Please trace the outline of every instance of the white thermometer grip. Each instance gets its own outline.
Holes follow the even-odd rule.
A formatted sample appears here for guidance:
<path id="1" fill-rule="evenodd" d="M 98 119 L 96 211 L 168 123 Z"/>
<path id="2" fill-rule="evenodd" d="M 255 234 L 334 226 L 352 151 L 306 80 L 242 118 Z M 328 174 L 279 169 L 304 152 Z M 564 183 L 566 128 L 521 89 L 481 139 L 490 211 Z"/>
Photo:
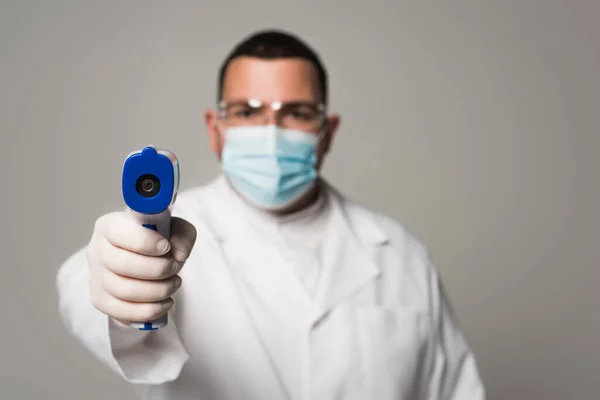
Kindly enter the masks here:
<path id="1" fill-rule="evenodd" d="M 171 224 L 171 212 L 169 208 L 158 214 L 144 214 L 136 212 L 130 209 L 128 209 L 129 214 L 138 222 L 145 227 L 156 231 L 164 237 L 168 239 L 170 238 Z M 154 321 L 140 322 L 131 322 L 130 326 L 140 330 L 156 330 L 165 326 L 168 324 L 168 314 L 165 314 Z"/>

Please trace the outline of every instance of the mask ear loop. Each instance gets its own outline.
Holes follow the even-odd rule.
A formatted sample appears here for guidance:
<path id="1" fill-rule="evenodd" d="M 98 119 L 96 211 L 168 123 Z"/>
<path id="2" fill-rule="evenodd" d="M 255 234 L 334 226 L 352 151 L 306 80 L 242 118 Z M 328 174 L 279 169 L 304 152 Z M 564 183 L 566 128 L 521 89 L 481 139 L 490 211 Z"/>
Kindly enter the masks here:
<path id="1" fill-rule="evenodd" d="M 219 146 L 221 149 L 221 154 L 219 157 L 219 163 L 222 168 L 222 151 L 224 150 L 226 142 L 226 133 L 227 129 L 223 123 L 223 113 L 218 106 L 216 109 L 217 114 L 215 124 L 215 128 L 217 132 L 217 137 L 219 142 Z"/>
<path id="2" fill-rule="evenodd" d="M 326 112 L 323 109 L 322 121 L 317 136 L 317 142 L 315 148 L 315 169 L 319 165 L 321 161 L 319 158 L 319 154 L 321 151 L 321 146 L 323 145 L 323 141 L 326 135 L 327 135 L 327 131 L 329 127 L 329 125 Z M 320 173 L 321 172 L 317 171 L 317 177 L 315 181 L 320 181 L 321 177 Z"/>
<path id="3" fill-rule="evenodd" d="M 218 133 L 219 140 L 221 145 L 221 147 L 223 147 L 225 143 L 225 133 L 228 129 L 224 127 L 223 121 L 224 123 L 223 116 L 223 111 L 219 108 L 221 107 L 217 106 L 217 116 L 215 126 Z"/>
<path id="4" fill-rule="evenodd" d="M 322 142 L 327 133 L 327 131 L 329 127 L 329 122 L 327 118 L 327 115 L 325 110 L 323 110 L 322 113 L 322 119 L 321 126 L 319 129 L 317 136 L 317 146 L 319 146 Z"/>

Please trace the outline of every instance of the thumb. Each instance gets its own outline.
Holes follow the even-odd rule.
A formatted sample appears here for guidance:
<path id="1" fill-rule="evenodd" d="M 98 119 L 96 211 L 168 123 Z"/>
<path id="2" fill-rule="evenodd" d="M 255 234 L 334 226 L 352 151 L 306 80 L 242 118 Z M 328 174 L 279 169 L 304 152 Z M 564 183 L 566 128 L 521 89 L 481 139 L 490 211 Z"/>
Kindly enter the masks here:
<path id="1" fill-rule="evenodd" d="M 195 227 L 190 223 L 182 218 L 172 217 L 171 224 L 171 234 L 170 238 L 171 246 L 171 254 L 175 260 L 181 263 L 185 262 L 189 256 L 195 243 L 197 234 Z"/>

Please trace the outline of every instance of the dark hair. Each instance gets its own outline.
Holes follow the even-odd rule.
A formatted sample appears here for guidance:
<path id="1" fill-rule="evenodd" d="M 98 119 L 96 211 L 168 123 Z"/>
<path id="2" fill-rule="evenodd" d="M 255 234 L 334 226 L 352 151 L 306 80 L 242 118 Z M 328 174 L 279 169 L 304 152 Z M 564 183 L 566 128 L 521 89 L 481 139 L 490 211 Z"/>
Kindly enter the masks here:
<path id="1" fill-rule="evenodd" d="M 245 56 L 266 59 L 300 58 L 310 62 L 316 69 L 318 75 L 320 92 L 323 102 L 327 104 L 327 73 L 318 55 L 305 43 L 297 37 L 291 34 L 282 31 L 274 30 L 265 30 L 253 34 L 237 44 L 224 61 L 219 72 L 218 91 L 218 99 L 221 99 L 225 75 L 227 68 L 233 59 Z"/>

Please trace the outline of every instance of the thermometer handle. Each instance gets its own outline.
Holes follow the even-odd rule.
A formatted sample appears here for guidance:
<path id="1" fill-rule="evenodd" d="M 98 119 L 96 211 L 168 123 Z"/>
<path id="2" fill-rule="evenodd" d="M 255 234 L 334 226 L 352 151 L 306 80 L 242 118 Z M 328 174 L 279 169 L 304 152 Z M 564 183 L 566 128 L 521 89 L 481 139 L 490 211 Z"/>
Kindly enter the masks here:
<path id="1" fill-rule="evenodd" d="M 136 212 L 130 209 L 128 209 L 130 215 L 143 226 L 156 231 L 164 237 L 168 239 L 170 238 L 171 224 L 171 211 L 168 209 L 158 214 L 144 214 Z M 156 330 L 167 325 L 168 323 L 168 314 L 165 314 L 154 321 L 138 322 L 131 322 L 130 326 L 142 331 L 151 330 Z"/>

